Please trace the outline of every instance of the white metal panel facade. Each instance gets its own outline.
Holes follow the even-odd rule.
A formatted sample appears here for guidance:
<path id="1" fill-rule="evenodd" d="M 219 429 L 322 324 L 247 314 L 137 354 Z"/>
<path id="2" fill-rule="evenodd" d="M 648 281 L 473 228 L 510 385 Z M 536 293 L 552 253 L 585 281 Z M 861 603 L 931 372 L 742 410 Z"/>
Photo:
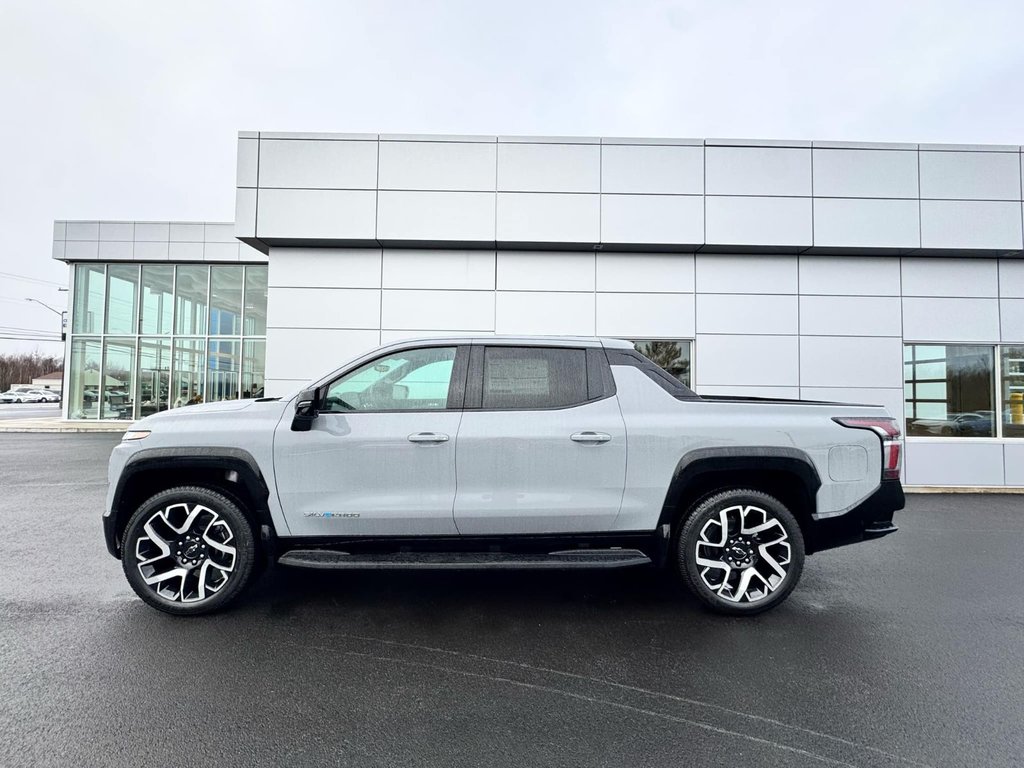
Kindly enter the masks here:
<path id="1" fill-rule="evenodd" d="M 247 132 L 239 136 L 236 222 L 223 225 L 123 222 L 57 222 L 52 253 L 64 261 L 269 261 L 266 381 L 267 394 L 281 394 L 375 344 L 411 336 L 453 333 L 562 333 L 690 341 L 693 385 L 699 392 L 875 402 L 903 416 L 905 344 L 991 344 L 999 367 L 999 343 L 1024 345 L 1024 213 L 1020 147 L 620 138 L 291 134 Z M 1023 485 L 1024 437 L 979 438 L 934 436 L 908 439 L 906 480 L 914 485 Z"/>

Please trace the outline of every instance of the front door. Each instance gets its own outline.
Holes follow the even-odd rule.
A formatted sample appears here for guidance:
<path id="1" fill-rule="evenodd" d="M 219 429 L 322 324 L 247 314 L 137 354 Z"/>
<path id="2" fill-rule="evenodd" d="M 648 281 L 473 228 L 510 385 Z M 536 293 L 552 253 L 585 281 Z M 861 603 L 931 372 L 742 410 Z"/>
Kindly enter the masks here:
<path id="1" fill-rule="evenodd" d="M 458 488 L 455 506 L 455 520 L 461 535 L 504 535 L 607 531 L 611 528 L 621 504 L 626 469 L 626 436 L 624 423 L 616 398 L 604 386 L 601 365 L 608 369 L 603 349 L 495 346 L 475 347 L 466 405 L 458 436 L 456 465 Z"/>
<path id="2" fill-rule="evenodd" d="M 414 348 L 389 353 L 346 373 L 328 385 L 319 413 L 308 432 L 291 432 L 291 418 L 284 418 L 275 435 L 275 472 L 281 505 L 293 535 L 311 536 L 388 535 L 456 535 L 453 515 L 455 492 L 455 443 L 459 427 L 466 352 L 454 346 Z"/>

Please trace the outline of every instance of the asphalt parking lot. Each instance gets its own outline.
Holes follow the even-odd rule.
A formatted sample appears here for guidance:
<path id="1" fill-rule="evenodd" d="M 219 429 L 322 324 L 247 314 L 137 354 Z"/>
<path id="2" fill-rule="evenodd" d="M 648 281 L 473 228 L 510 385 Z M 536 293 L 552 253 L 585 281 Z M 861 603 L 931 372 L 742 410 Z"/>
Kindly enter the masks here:
<path id="1" fill-rule="evenodd" d="M 1024 540 L 1024 496 L 912 496 L 895 537 L 810 557 L 801 584 L 783 607 L 753 620 L 710 616 L 651 571 L 566 573 L 329 573 L 271 569 L 232 612 L 193 620 L 172 619 L 147 607 L 130 592 L 117 562 L 106 554 L 100 530 L 107 455 L 117 436 L 1 434 L 0 450 L 0 766 L 82 765 L 621 766 L 1019 765 L 1024 749 L 1024 591 L 1020 575 Z"/>

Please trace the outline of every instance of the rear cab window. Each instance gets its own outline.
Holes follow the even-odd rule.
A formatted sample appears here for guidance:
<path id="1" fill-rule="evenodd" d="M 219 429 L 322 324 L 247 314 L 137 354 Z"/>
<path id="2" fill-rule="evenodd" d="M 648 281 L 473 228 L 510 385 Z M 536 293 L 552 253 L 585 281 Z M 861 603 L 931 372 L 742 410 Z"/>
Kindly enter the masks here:
<path id="1" fill-rule="evenodd" d="M 482 345 L 474 347 L 470 367 L 470 384 L 467 390 L 467 407 L 488 410 L 535 410 L 565 408 L 583 404 L 614 394 L 614 386 L 603 349 L 581 348 Z"/>

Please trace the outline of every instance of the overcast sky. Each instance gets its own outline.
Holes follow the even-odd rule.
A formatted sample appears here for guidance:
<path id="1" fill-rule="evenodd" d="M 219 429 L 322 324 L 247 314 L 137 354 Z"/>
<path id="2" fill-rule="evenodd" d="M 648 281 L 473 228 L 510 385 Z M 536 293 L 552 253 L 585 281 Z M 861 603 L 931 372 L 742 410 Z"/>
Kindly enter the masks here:
<path id="1" fill-rule="evenodd" d="M 53 219 L 232 220 L 236 135 L 239 130 L 778 138 L 1024 144 L 1024 2 L 775 0 L 514 2 L 254 2 L 60 2 L 0 0 L 0 337 L 12 335 L 9 329 L 58 330 L 58 317 L 23 299 L 33 296 L 61 310 L 66 304 L 67 267 L 50 259 Z M 0 351 L 39 349 L 59 355 L 61 344 L 0 340 Z M 50 283 L 15 280 L 11 273 Z"/>

